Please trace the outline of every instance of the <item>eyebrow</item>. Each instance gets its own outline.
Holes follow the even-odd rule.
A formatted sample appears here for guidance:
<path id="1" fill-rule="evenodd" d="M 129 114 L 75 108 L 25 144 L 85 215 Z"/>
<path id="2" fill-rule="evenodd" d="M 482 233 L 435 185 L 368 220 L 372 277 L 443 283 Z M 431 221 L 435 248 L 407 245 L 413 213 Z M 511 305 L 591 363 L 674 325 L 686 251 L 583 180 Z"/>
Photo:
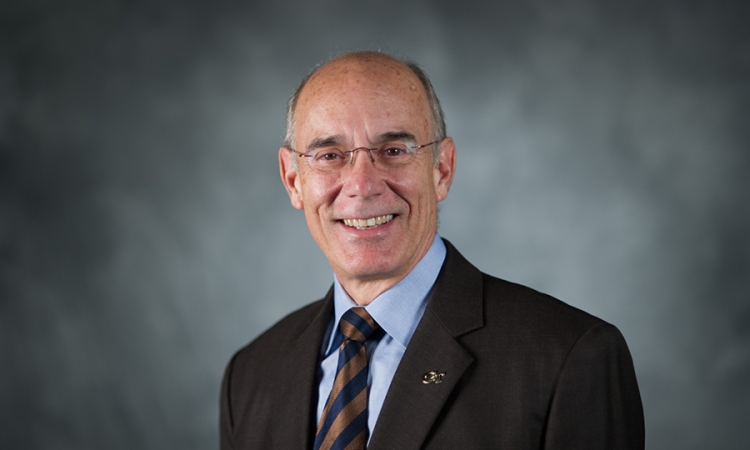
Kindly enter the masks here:
<path id="1" fill-rule="evenodd" d="M 343 145 L 343 138 L 339 135 L 335 135 L 333 136 L 325 136 L 314 139 L 307 147 L 307 151 L 323 148 Z M 378 136 L 378 142 L 382 143 L 396 141 L 416 141 L 414 134 L 404 131 L 392 131 L 383 133 Z"/>
<path id="2" fill-rule="evenodd" d="M 379 136 L 379 142 L 401 141 L 406 140 L 413 141 L 417 141 L 414 135 L 405 131 L 398 131 L 396 132 L 388 132 L 384 133 Z"/>
<path id="3" fill-rule="evenodd" d="M 342 140 L 340 136 L 323 136 L 325 137 L 316 138 L 307 146 L 307 150 L 309 151 L 318 149 L 337 145 L 342 143 Z"/>

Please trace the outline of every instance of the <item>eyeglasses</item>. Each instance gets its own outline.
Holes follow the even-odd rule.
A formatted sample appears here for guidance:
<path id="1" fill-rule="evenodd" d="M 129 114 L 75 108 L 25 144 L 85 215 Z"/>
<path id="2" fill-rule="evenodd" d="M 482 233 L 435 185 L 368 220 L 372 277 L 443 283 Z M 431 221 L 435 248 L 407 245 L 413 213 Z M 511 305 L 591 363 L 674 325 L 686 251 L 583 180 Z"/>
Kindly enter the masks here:
<path id="1" fill-rule="evenodd" d="M 436 141 L 421 145 L 417 145 L 413 142 L 407 141 L 386 142 L 379 147 L 373 148 L 360 147 L 350 150 L 344 150 L 334 147 L 328 147 L 312 150 L 302 153 L 292 149 L 299 157 L 307 158 L 310 167 L 317 172 L 328 173 L 340 171 L 348 164 L 353 166 L 356 151 L 363 150 L 367 152 L 370 160 L 376 168 L 387 170 L 397 169 L 409 163 L 415 159 L 418 150 L 440 142 Z"/>

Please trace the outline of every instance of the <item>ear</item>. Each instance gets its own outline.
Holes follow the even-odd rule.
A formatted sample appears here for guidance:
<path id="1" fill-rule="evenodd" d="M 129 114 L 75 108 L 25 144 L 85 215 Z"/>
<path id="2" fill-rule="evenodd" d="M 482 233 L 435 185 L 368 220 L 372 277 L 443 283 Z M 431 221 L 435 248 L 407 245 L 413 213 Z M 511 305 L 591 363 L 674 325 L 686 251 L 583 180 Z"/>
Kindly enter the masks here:
<path id="1" fill-rule="evenodd" d="M 455 171 L 456 157 L 455 143 L 451 137 L 446 137 L 439 145 L 440 151 L 438 165 L 433 169 L 436 198 L 438 202 L 444 200 L 447 196 L 452 183 Z"/>
<path id="2" fill-rule="evenodd" d="M 279 155 L 280 175 L 285 188 L 290 198 L 293 207 L 300 210 L 304 207 L 303 201 L 301 195 L 300 182 L 296 165 L 294 160 L 295 156 L 294 152 L 290 149 L 282 146 L 279 151 Z"/>

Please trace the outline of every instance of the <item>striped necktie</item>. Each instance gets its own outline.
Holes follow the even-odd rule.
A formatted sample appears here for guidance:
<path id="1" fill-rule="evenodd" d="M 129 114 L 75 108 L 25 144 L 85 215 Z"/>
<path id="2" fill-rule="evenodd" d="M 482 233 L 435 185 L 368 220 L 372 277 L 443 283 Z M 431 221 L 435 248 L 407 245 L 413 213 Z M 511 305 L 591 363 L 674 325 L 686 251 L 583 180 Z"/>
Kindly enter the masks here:
<path id="1" fill-rule="evenodd" d="M 368 339 L 377 339 L 382 333 L 379 326 L 364 308 L 359 307 L 348 310 L 342 317 L 339 326 L 344 339 L 339 349 L 338 368 L 331 392 L 321 416 L 314 443 L 314 450 L 348 450 L 365 449 L 368 437 L 368 412 L 367 408 L 369 391 L 368 384 L 368 364 L 365 343 Z"/>

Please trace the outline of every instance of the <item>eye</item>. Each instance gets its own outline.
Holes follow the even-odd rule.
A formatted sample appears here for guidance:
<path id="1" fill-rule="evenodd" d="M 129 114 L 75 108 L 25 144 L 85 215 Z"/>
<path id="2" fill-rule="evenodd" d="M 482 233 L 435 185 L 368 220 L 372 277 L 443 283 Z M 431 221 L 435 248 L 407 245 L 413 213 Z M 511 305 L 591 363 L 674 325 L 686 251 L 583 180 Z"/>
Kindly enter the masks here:
<path id="1" fill-rule="evenodd" d="M 336 162 L 344 159 L 344 153 L 337 149 L 326 149 L 316 153 L 314 159 L 319 162 Z"/>
<path id="2" fill-rule="evenodd" d="M 396 158 L 404 156 L 408 154 L 408 151 L 405 146 L 401 145 L 396 145 L 390 144 L 383 147 L 381 151 L 381 155 L 387 158 Z"/>

